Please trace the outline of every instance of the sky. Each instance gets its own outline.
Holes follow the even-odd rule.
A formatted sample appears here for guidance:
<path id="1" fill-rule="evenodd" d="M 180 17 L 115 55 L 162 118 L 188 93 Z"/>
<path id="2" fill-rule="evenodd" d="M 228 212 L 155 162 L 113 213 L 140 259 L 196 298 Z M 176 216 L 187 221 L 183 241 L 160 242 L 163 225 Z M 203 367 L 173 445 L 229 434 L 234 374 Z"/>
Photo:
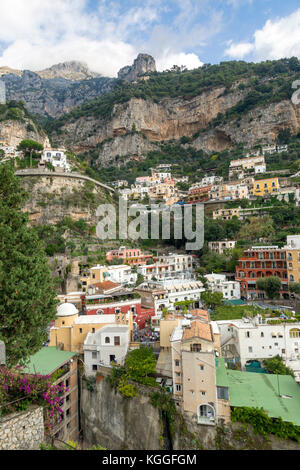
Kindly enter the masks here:
<path id="1" fill-rule="evenodd" d="M 228 60 L 241 60 L 258 62 L 262 60 L 295 56 L 300 57 L 300 0 L 117 0 L 0 0 L 0 66 L 37 71 L 65 61 L 76 60 L 84 62 L 94 71 L 113 78 L 121 67 L 132 64 L 138 53 L 148 53 L 154 57 L 159 71 L 165 70 L 175 65 L 183 65 L 190 69 L 209 63 L 213 64 Z"/>

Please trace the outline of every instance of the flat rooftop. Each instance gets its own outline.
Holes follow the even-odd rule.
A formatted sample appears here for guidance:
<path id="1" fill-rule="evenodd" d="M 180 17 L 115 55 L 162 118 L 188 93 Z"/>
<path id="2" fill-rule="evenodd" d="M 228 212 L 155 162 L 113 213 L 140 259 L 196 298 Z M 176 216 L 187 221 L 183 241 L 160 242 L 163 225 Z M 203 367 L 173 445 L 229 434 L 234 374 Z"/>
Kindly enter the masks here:
<path id="1" fill-rule="evenodd" d="M 59 368 L 71 359 L 71 358 L 77 354 L 73 352 L 59 350 L 55 347 L 44 347 L 33 355 L 30 356 L 28 365 L 22 370 L 26 373 L 33 374 L 50 375 Z"/>

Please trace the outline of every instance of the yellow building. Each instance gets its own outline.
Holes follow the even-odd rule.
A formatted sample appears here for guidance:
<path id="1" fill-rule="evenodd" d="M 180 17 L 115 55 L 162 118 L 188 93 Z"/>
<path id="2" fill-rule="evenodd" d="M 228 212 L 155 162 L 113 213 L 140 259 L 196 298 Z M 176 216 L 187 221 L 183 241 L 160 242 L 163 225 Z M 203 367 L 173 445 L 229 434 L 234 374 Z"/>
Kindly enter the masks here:
<path id="1" fill-rule="evenodd" d="M 254 183 L 253 192 L 254 196 L 263 196 L 267 194 L 274 194 L 278 193 L 279 189 L 279 179 L 280 178 L 277 177 L 273 178 L 269 178 L 260 180 L 256 180 Z"/>
<path id="2" fill-rule="evenodd" d="M 240 214 L 240 208 L 233 208 L 229 209 L 220 209 L 213 211 L 213 219 L 217 219 L 220 218 L 223 220 L 230 220 L 235 216 L 239 218 Z"/>
<path id="3" fill-rule="evenodd" d="M 287 271 L 289 285 L 295 282 L 298 283 L 300 282 L 300 235 L 292 235 L 287 237 L 287 244 L 284 248 L 286 252 Z"/>
<path id="4" fill-rule="evenodd" d="M 129 341 L 132 341 L 133 335 L 133 323 L 132 312 L 128 312 L 127 314 L 103 315 L 83 315 L 79 316 L 77 308 L 73 304 L 65 303 L 59 306 L 57 310 L 57 317 L 55 321 L 55 325 L 50 328 L 50 342 L 49 346 L 61 347 L 64 350 L 83 354 L 83 344 L 88 333 L 93 333 L 97 330 L 105 326 L 117 324 L 122 325 L 128 325 L 129 329 Z"/>

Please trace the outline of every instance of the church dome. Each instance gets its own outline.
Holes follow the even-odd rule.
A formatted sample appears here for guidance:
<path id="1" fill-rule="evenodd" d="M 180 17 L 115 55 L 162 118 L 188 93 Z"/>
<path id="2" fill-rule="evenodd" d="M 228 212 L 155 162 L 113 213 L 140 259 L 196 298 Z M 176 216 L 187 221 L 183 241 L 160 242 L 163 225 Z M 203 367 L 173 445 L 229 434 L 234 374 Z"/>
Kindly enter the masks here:
<path id="1" fill-rule="evenodd" d="M 69 303 L 64 303 L 60 305 L 59 305 L 57 309 L 57 316 L 70 316 L 75 315 L 79 313 L 78 309 L 73 304 Z"/>

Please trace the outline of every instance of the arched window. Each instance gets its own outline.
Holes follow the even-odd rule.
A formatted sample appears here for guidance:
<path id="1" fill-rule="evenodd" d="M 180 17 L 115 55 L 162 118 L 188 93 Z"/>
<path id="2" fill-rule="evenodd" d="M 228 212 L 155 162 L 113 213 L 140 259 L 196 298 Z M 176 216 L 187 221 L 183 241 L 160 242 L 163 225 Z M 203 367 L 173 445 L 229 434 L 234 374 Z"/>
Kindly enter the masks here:
<path id="1" fill-rule="evenodd" d="M 213 423 L 215 420 L 215 411 L 213 406 L 208 404 L 202 404 L 204 405 L 199 405 L 197 411 L 197 415 L 198 423 L 200 423 L 204 421 Z"/>
<path id="2" fill-rule="evenodd" d="M 105 343 L 108 344 L 110 343 L 110 338 L 109 337 L 105 337 Z"/>
<path id="3" fill-rule="evenodd" d="M 98 309 L 96 313 L 98 315 L 102 315 L 104 313 L 103 310 L 99 309 Z"/>

